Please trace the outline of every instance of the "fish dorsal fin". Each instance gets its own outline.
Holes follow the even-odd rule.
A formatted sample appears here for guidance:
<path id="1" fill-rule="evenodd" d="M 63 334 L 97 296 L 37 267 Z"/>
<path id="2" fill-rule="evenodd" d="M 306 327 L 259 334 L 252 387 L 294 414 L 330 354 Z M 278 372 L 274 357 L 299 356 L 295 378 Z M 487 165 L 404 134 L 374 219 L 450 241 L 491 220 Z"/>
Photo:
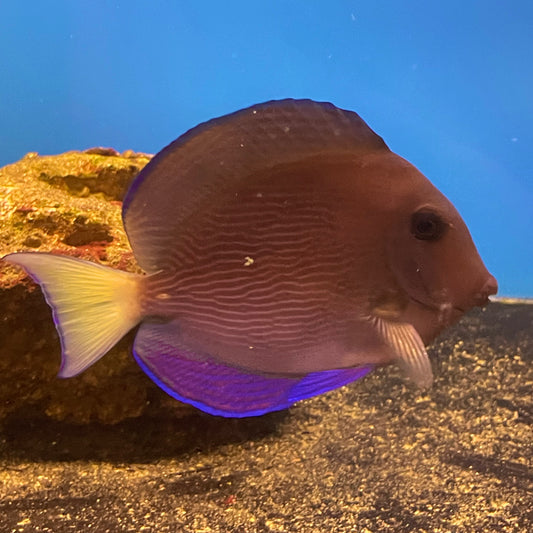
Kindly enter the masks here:
<path id="1" fill-rule="evenodd" d="M 124 223 L 137 260 L 147 272 L 154 272 L 164 267 L 168 258 L 168 251 L 174 243 L 176 233 L 191 215 L 202 209 L 206 200 L 245 181 L 249 176 L 275 166 L 297 162 L 323 153 L 348 152 L 355 156 L 378 150 L 389 150 L 383 140 L 354 112 L 342 110 L 329 103 L 321 103 L 308 100 L 287 99 L 259 104 L 201 124 L 187 132 L 157 154 L 136 178 L 126 196 L 123 209 Z"/>
<path id="2" fill-rule="evenodd" d="M 427 389 L 432 385 L 433 377 L 430 361 L 423 342 L 416 330 L 411 324 L 391 321 L 383 318 L 374 318 L 373 320 L 379 333 L 382 338 L 393 350 L 396 355 L 398 364 L 405 374 L 420 388 Z"/>

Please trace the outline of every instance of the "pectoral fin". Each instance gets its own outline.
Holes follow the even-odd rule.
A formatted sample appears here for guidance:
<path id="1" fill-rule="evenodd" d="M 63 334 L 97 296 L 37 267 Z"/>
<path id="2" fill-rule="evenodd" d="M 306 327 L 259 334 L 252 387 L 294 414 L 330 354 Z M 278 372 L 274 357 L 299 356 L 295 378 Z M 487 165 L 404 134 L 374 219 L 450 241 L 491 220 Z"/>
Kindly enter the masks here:
<path id="1" fill-rule="evenodd" d="M 433 376 L 430 361 L 422 340 L 416 330 L 411 324 L 391 321 L 381 318 L 375 318 L 374 321 L 377 329 L 384 342 L 392 348 L 397 357 L 398 364 L 409 378 L 418 386 L 425 389 L 431 387 L 433 380 Z"/>

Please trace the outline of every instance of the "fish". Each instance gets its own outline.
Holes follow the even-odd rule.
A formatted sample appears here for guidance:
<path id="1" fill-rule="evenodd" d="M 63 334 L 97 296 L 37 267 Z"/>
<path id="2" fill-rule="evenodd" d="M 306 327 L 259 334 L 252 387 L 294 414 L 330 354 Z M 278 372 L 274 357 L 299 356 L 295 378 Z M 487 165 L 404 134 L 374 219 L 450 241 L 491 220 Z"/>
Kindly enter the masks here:
<path id="1" fill-rule="evenodd" d="M 133 181 L 123 201 L 123 223 L 136 260 L 144 274 L 131 273 L 71 257 L 39 252 L 13 252 L 2 259 L 25 270 L 42 288 L 60 338 L 62 356 L 59 377 L 74 377 L 96 362 L 131 329 L 138 327 L 133 346 L 133 357 L 148 376 L 169 395 L 213 415 L 232 417 L 258 416 L 354 382 L 380 366 L 395 364 L 421 389 L 430 387 L 434 378 L 426 346 L 474 306 L 485 306 L 498 287 L 496 279 L 486 270 L 465 223 L 451 202 L 412 164 L 394 153 L 358 114 L 322 101 L 283 99 L 257 104 L 195 126 L 156 154 Z"/>

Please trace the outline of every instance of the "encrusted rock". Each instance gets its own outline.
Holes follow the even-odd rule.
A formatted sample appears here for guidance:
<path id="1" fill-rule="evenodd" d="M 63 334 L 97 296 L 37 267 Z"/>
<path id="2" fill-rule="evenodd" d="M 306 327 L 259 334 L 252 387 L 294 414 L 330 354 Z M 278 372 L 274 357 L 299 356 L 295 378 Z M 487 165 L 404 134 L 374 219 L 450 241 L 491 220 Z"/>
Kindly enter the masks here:
<path id="1" fill-rule="evenodd" d="M 137 270 L 121 221 L 121 201 L 130 182 L 149 160 L 150 156 L 129 151 L 123 156 L 112 149 L 95 148 L 82 152 L 70 152 L 54 156 L 40 156 L 35 153 L 28 154 L 20 161 L 0 169 L 0 257 L 8 253 L 27 250 L 65 254 L 130 271 Z M 60 363 L 60 343 L 54 327 L 51 313 L 41 292 L 23 271 L 0 261 L 0 372 L 2 379 L 0 390 L 0 420 L 19 409 L 42 411 L 55 419 L 67 419 L 81 423 L 95 420 L 111 423 L 140 414 L 150 404 L 168 404 L 171 408 L 182 405 L 164 395 L 141 371 L 131 356 L 131 334 L 107 355 L 81 375 L 71 379 L 61 380 L 56 378 Z"/>

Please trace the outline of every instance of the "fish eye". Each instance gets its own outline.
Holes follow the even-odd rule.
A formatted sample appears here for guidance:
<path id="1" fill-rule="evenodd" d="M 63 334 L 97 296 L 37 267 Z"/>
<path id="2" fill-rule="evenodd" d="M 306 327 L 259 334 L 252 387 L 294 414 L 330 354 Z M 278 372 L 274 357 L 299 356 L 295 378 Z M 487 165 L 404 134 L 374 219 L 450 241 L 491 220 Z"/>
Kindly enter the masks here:
<path id="1" fill-rule="evenodd" d="M 411 232 L 414 237 L 420 240 L 434 241 L 439 239 L 443 234 L 447 226 L 439 214 L 432 211 L 422 210 L 413 214 L 411 218 Z"/>

